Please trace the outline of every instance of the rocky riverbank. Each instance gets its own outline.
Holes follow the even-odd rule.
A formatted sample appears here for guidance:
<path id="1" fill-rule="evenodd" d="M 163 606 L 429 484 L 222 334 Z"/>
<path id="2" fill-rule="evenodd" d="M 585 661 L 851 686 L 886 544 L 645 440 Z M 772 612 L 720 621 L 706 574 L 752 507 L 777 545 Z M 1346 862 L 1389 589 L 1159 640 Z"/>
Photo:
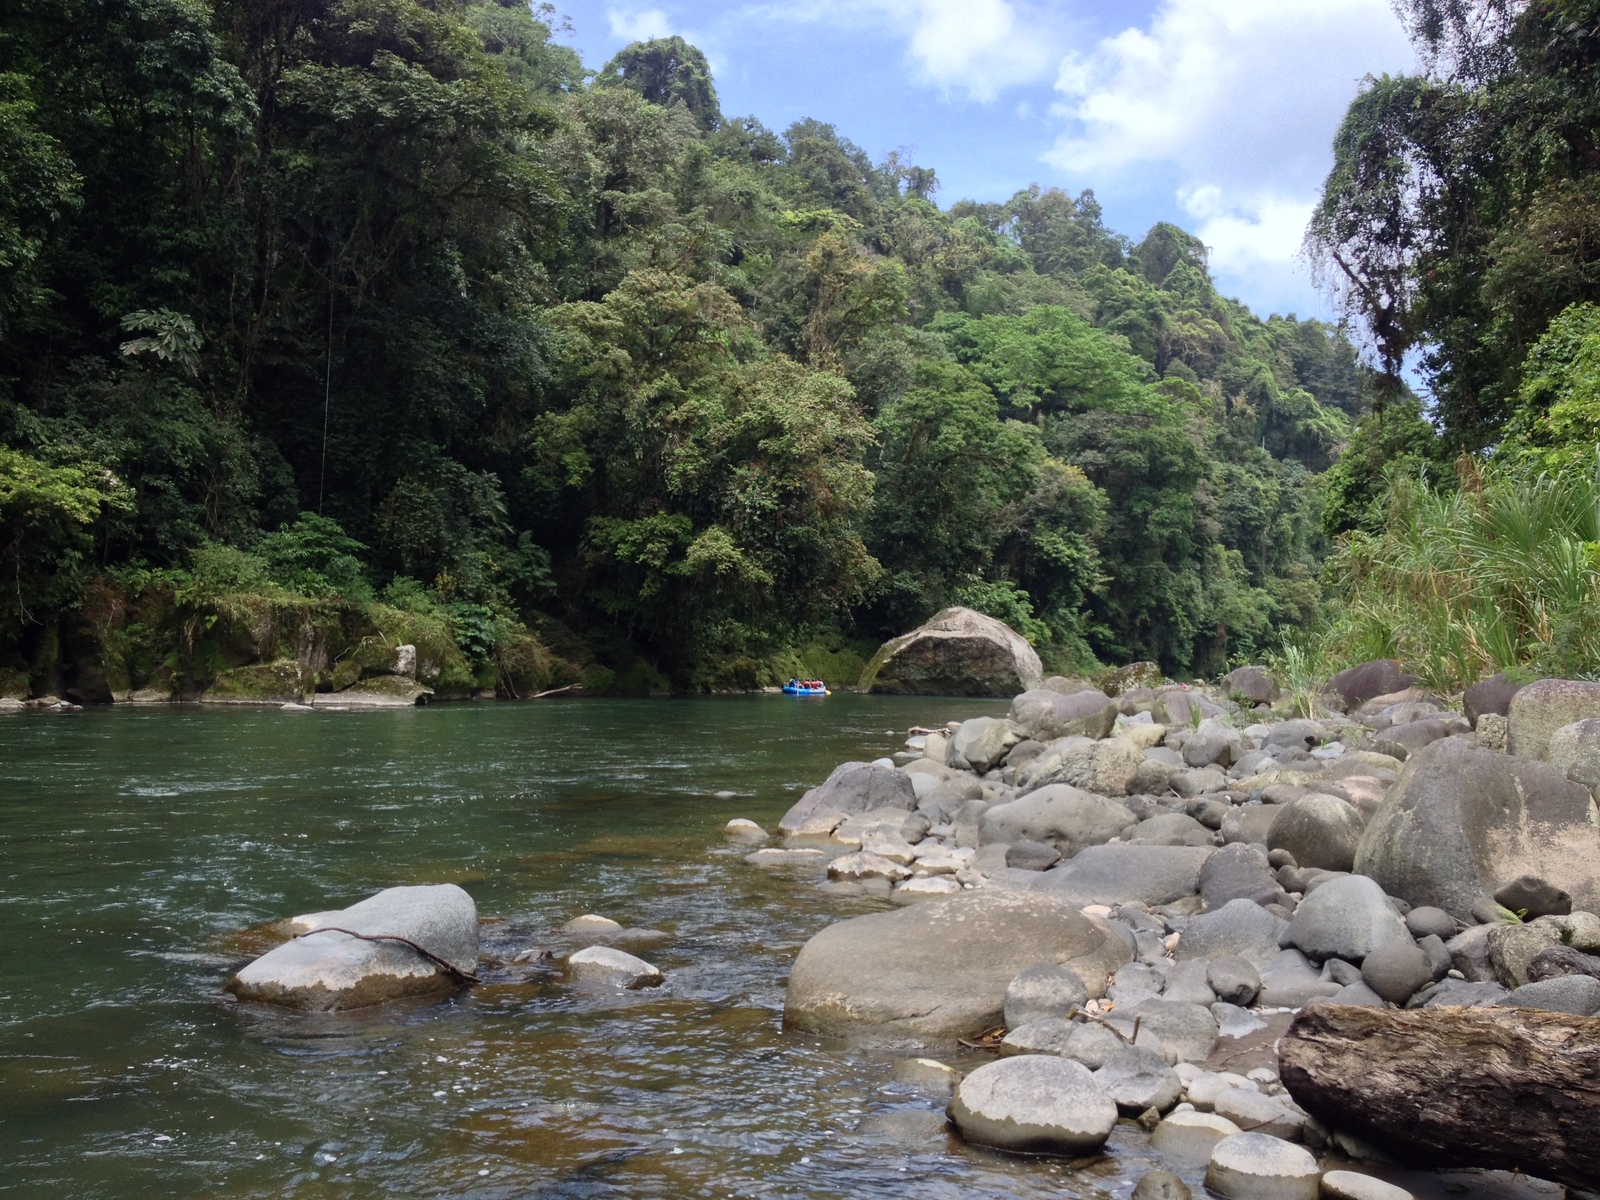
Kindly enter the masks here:
<path id="1" fill-rule="evenodd" d="M 1216 689 L 1162 684 L 1146 664 L 1092 683 L 1055 677 L 1014 697 L 1008 718 L 981 717 L 911 734 L 894 757 L 842 765 L 783 815 L 775 845 L 753 821 L 733 821 L 726 836 L 751 843 L 747 863 L 826 873 L 830 889 L 883 895 L 893 906 L 825 928 L 800 950 L 790 978 L 784 1022 L 792 1028 L 916 1054 L 902 1066 L 949 1087 L 948 1121 L 966 1141 L 1004 1150 L 1079 1156 L 1101 1150 L 1119 1120 L 1138 1121 L 1173 1169 L 1144 1178 L 1135 1197 L 1182 1197 L 1202 1166 L 1209 1190 L 1225 1197 L 1410 1196 L 1372 1176 L 1397 1163 L 1516 1169 L 1588 1192 L 1556 1146 L 1524 1141 L 1453 1162 L 1429 1141 L 1429 1109 L 1385 1129 L 1329 1107 L 1338 1081 L 1280 1074 L 1280 1059 L 1302 1034 L 1295 1015 L 1313 1005 L 1413 1011 L 1436 1023 L 1470 1007 L 1509 1022 L 1530 1010 L 1570 1015 L 1600 1038 L 1600 821 L 1592 789 L 1600 776 L 1600 685 L 1548 679 L 1524 688 L 1500 676 L 1469 690 L 1458 707 L 1416 689 L 1397 663 L 1378 661 L 1335 675 L 1317 701 L 1315 719 L 1291 717 L 1267 671 L 1243 667 Z M 995 1059 L 963 1076 L 927 1055 L 959 1043 L 992 1049 Z M 1440 1076 L 1484 1089 L 1483 1066 L 1466 1055 Z"/>

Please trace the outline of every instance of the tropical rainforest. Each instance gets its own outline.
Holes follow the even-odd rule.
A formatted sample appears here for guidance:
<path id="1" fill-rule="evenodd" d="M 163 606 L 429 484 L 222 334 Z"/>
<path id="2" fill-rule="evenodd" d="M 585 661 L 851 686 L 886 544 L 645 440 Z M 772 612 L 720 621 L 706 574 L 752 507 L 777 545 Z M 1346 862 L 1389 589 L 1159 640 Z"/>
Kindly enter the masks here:
<path id="1" fill-rule="evenodd" d="M 1583 305 L 1600 278 L 1593 23 L 1568 26 L 1570 4 L 1534 5 L 1485 51 L 1448 21 L 1418 24 L 1443 73 L 1369 84 L 1347 120 L 1315 235 L 1377 339 L 1372 370 L 1340 328 L 1291 316 L 1263 319 L 1215 291 L 1201 242 L 1165 223 L 1135 241 L 1107 229 L 1093 194 L 1029 187 L 1003 203 L 945 202 L 934 170 L 892 154 L 877 162 L 834 127 L 805 119 L 780 132 L 722 110 L 704 55 L 677 37 L 635 43 L 596 72 L 559 41 L 553 10 L 479 0 L 7 0 L 0 31 L 0 691 L 77 689 L 87 699 L 205 673 L 195 649 L 218 621 L 312 612 L 444 642 L 465 686 L 521 694 L 565 681 L 610 691 L 752 687 L 798 672 L 844 679 L 880 641 L 957 602 L 1006 619 L 1059 671 L 1146 658 L 1183 675 L 1211 674 L 1324 620 L 1323 562 L 1338 536 L 1379 527 L 1389 464 L 1447 462 L 1513 423 L 1532 454 L 1552 454 L 1600 420 L 1600 311 Z M 1438 429 L 1400 376 L 1401 359 L 1420 344 L 1438 384 Z"/>

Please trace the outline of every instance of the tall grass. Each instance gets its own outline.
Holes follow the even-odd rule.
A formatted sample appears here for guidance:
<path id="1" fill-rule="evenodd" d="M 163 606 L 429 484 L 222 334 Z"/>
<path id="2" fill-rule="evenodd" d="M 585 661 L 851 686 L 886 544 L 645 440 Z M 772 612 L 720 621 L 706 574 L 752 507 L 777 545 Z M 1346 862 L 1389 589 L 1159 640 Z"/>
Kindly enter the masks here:
<path id="1" fill-rule="evenodd" d="M 1384 533 L 1351 535 L 1327 566 L 1344 604 L 1322 647 L 1326 658 L 1354 662 L 1376 657 L 1397 657 L 1431 688 L 1453 692 L 1490 673 L 1519 667 L 1544 676 L 1587 677 L 1600 672 L 1600 463 L 1595 473 L 1535 474 L 1508 466 L 1464 465 L 1459 490 L 1445 491 L 1414 480 L 1395 480 L 1390 489 Z"/>

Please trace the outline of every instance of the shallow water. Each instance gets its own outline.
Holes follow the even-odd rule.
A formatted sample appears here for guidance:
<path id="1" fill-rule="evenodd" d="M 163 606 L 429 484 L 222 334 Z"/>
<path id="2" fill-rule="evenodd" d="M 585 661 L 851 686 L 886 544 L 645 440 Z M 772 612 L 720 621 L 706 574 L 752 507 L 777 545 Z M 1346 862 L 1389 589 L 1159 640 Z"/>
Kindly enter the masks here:
<path id="1" fill-rule="evenodd" d="M 882 900 L 829 894 L 812 868 L 773 873 L 746 865 L 718 831 L 734 815 L 770 822 L 840 761 L 894 751 L 908 726 L 999 710 L 988 702 L 834 697 L 822 702 L 765 697 L 458 706 L 359 714 L 292 714 L 269 710 L 162 709 L 19 715 L 0 724 L 0 1163 L 0 1190 L 26 1196 L 841 1196 L 1017 1197 L 1126 1195 L 1144 1160 L 1136 1148 L 1086 1164 L 1001 1159 L 938 1139 L 910 1146 L 853 1132 L 868 1114 L 940 1106 L 889 1083 L 893 1060 L 782 1032 L 783 979 L 800 944 L 832 919 L 885 906 Z M 575 914 L 591 911 L 674 934 L 648 956 L 669 974 L 665 988 L 603 1000 L 574 993 L 547 971 L 502 965 L 475 991 L 337 1016 L 305 1016 L 231 1002 L 219 988 L 249 950 L 237 931 L 293 913 L 343 906 L 385 885 L 455 881 L 472 893 L 485 920 L 485 954 L 505 959 Z"/>

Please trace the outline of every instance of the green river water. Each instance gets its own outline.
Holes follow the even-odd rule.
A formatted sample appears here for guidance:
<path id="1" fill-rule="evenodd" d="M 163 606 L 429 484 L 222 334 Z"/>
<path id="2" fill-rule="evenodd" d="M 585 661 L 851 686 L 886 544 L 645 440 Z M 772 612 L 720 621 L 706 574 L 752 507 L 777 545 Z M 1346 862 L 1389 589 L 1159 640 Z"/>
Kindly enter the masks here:
<path id="1" fill-rule="evenodd" d="M 20 715 L 0 721 L 0 1192 L 37 1197 L 546 1197 L 1125 1196 L 1148 1162 L 1132 1133 L 1119 1130 L 1115 1154 L 1087 1164 L 1007 1159 L 943 1142 L 903 1145 L 854 1133 L 866 1115 L 939 1106 L 889 1082 L 894 1060 L 782 1032 L 783 979 L 801 943 L 833 919 L 885 907 L 885 900 L 830 894 L 815 867 L 776 872 L 748 866 L 719 834 L 734 815 L 769 823 L 840 761 L 892 753 L 910 725 L 999 711 L 988 702 L 836 696 L 821 702 L 762 697 L 445 706 L 399 712 L 296 714 L 256 709 L 132 709 Z M 248 952 L 236 932 L 289 914 L 343 906 L 388 885 L 455 881 L 477 900 L 487 956 L 505 959 L 572 916 L 591 911 L 674 934 L 671 945 L 647 953 L 669 976 L 665 988 L 606 999 L 574 993 L 556 975 L 504 967 L 471 992 L 337 1016 L 310 1016 L 233 1003 L 219 988 Z"/>

